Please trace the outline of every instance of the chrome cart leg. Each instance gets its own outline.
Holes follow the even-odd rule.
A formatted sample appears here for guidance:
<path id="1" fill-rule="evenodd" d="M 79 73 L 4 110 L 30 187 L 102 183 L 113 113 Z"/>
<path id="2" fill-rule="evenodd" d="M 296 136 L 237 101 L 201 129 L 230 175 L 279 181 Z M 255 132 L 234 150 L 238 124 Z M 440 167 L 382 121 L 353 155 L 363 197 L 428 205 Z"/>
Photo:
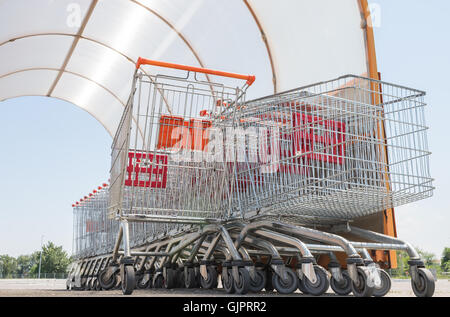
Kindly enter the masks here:
<path id="1" fill-rule="evenodd" d="M 296 248 L 297 248 L 301 255 L 301 270 L 303 275 L 306 276 L 311 283 L 316 283 L 317 277 L 314 271 L 315 260 L 313 256 L 304 243 L 297 238 L 292 237 L 285 235 L 281 233 L 275 232 L 265 229 L 255 230 L 253 233 L 258 235 L 264 237 L 294 246 Z M 288 276 L 284 276 L 281 272 L 281 278 L 284 279 Z"/>
<path id="2" fill-rule="evenodd" d="M 201 284 L 202 277 L 199 272 L 197 266 L 197 271 L 195 265 L 194 260 L 198 253 L 200 248 L 205 240 L 207 235 L 203 235 L 195 244 L 189 256 L 183 264 L 184 265 L 183 269 L 184 273 L 184 284 L 186 288 L 192 288 L 198 286 L 198 281 Z"/>
<path id="3" fill-rule="evenodd" d="M 247 245 L 254 246 L 265 251 L 267 251 L 270 256 L 269 264 L 262 270 L 260 269 L 256 271 L 264 275 L 265 281 L 263 288 L 267 291 L 273 291 L 274 287 L 272 281 L 274 273 L 271 271 L 277 271 L 281 273 L 284 269 L 284 264 L 280 255 L 278 251 L 275 246 L 271 243 L 265 240 L 260 239 L 250 235 L 247 235 L 243 243 Z"/>
<path id="4" fill-rule="evenodd" d="M 369 240 L 379 242 L 378 246 L 377 244 L 370 245 L 375 249 L 398 249 L 405 249 L 411 259 L 408 262 L 410 268 L 410 272 L 412 280 L 411 282 L 414 293 L 418 297 L 429 297 L 433 296 L 435 289 L 435 281 L 431 272 L 427 269 L 426 269 L 423 261 L 417 251 L 408 243 L 399 239 L 371 231 L 351 226 L 348 228 L 337 227 L 342 231 L 346 231 Z"/>
<path id="5" fill-rule="evenodd" d="M 221 235 L 224 242 L 231 255 L 232 259 L 231 264 L 232 274 L 234 281 L 234 288 L 237 294 L 245 294 L 249 291 L 250 277 L 248 270 L 245 267 L 249 265 L 253 265 L 254 264 L 243 261 L 228 232 L 223 226 L 219 226 L 221 231 Z"/>
<path id="6" fill-rule="evenodd" d="M 249 232 L 262 228 L 267 228 L 273 231 L 278 231 L 292 235 L 310 239 L 339 246 L 343 248 L 344 252 L 346 252 L 348 256 L 347 263 L 350 276 L 355 283 L 358 282 L 357 266 L 363 266 L 364 262 L 350 242 L 343 238 L 337 235 L 324 232 L 304 227 L 296 226 L 274 221 L 262 221 L 249 224 L 243 229 L 235 243 L 238 246 Z"/>
<path id="7" fill-rule="evenodd" d="M 217 267 L 215 261 L 211 260 L 213 253 L 216 248 L 221 237 L 219 232 L 212 240 L 207 249 L 200 263 L 200 282 L 203 288 L 208 289 L 216 288 L 218 284 L 218 276 Z"/>
<path id="8" fill-rule="evenodd" d="M 136 285 L 135 277 L 134 260 L 131 256 L 130 247 L 129 225 L 127 219 L 122 219 L 121 223 L 122 233 L 123 246 L 124 252 L 123 250 L 123 255 L 120 262 L 120 273 L 122 288 L 122 293 L 125 295 L 131 295 Z"/>

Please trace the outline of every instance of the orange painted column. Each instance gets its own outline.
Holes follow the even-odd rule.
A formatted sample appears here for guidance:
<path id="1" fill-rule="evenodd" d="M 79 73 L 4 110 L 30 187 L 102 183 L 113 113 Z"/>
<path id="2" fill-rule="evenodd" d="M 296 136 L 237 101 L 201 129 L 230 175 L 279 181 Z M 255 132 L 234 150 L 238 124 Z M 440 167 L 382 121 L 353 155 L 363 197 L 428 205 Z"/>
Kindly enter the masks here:
<path id="1" fill-rule="evenodd" d="M 367 0 L 359 0 L 363 16 L 366 22 L 364 27 L 366 32 L 367 57 L 368 57 L 369 74 L 370 78 L 380 80 L 380 75 L 378 71 L 373 28 L 369 9 Z M 394 209 L 392 208 L 383 212 L 383 221 L 384 231 L 383 233 L 390 236 L 397 237 Z M 376 251 L 375 262 L 382 262 L 389 261 L 391 268 L 396 268 L 397 264 L 396 251 L 388 251 L 388 259 L 384 251 Z"/>

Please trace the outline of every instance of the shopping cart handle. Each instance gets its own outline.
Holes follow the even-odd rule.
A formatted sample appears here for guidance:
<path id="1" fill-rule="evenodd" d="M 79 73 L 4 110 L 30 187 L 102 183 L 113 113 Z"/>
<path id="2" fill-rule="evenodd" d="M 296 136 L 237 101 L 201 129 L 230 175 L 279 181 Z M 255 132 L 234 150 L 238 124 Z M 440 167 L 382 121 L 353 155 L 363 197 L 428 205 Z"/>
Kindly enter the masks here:
<path id="1" fill-rule="evenodd" d="M 195 72 L 213 75 L 233 78 L 238 79 L 246 80 L 248 85 L 251 86 L 255 80 L 255 76 L 232 73 L 203 68 L 184 65 L 170 63 L 151 60 L 146 59 L 139 57 L 139 58 L 136 64 L 136 69 L 139 69 L 141 65 L 152 65 L 154 66 L 170 68 Z"/>

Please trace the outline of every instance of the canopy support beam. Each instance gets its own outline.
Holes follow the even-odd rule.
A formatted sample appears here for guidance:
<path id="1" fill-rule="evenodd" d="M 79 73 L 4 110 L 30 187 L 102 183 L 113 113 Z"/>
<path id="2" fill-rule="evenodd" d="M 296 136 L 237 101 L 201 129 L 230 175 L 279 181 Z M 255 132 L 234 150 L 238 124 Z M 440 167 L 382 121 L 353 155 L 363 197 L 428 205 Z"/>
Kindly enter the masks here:
<path id="1" fill-rule="evenodd" d="M 277 79 L 274 61 L 273 62 L 273 58 L 268 40 L 261 23 L 260 22 L 256 14 L 250 5 L 248 1 L 249 0 L 243 0 L 244 3 L 248 9 L 252 16 L 261 34 L 262 39 L 265 45 L 268 55 L 271 67 L 272 75 L 272 79 L 274 90 L 274 94 L 278 93 L 277 86 Z"/>
<path id="2" fill-rule="evenodd" d="M 57 76 L 54 81 L 49 90 L 46 97 L 50 97 L 59 81 L 64 72 L 67 65 L 71 58 L 73 53 L 88 22 L 98 2 L 98 0 L 93 0 L 88 10 L 84 19 L 83 20 L 79 30 L 76 35 L 70 49 Z"/>

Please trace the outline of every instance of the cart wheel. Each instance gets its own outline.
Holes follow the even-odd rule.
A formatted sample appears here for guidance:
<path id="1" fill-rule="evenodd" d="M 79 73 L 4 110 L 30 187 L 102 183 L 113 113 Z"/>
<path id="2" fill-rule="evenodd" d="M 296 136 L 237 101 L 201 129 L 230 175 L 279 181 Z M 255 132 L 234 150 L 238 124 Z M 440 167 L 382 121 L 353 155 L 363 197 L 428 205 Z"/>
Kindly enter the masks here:
<path id="1" fill-rule="evenodd" d="M 238 271 L 239 278 L 237 284 L 235 281 L 234 286 L 236 294 L 238 294 L 243 295 L 248 293 L 251 279 L 248 270 L 245 268 L 239 268 Z"/>
<path id="2" fill-rule="evenodd" d="M 154 288 L 158 289 L 163 288 L 164 280 L 163 275 L 162 277 L 162 273 L 159 273 L 156 277 L 154 282 L 153 284 L 153 288 Z"/>
<path id="3" fill-rule="evenodd" d="M 315 296 L 319 296 L 322 295 L 327 292 L 328 289 L 330 285 L 329 277 L 327 271 L 322 267 L 318 265 L 314 265 L 314 269 L 316 276 L 316 281 L 317 282 L 313 283 L 305 277 L 302 279 L 303 287 L 307 292 L 307 293 Z"/>
<path id="4" fill-rule="evenodd" d="M 392 283 L 389 275 L 385 270 L 379 269 L 378 270 L 381 279 L 381 283 L 380 287 L 375 287 L 373 294 L 374 297 L 382 297 L 384 296 L 390 291 Z"/>
<path id="5" fill-rule="evenodd" d="M 228 269 L 227 272 L 228 282 L 224 279 L 223 274 L 225 273 L 222 273 L 222 285 L 224 289 L 228 294 L 232 294 L 235 293 L 234 283 L 233 278 L 231 271 L 231 269 Z"/>
<path id="6" fill-rule="evenodd" d="M 103 290 L 97 277 L 97 291 L 102 291 Z"/>
<path id="7" fill-rule="evenodd" d="M 121 277 L 122 283 L 122 293 L 125 295 L 131 295 L 135 287 L 135 273 L 134 266 L 132 265 L 125 265 L 123 268 L 123 272 Z"/>
<path id="8" fill-rule="evenodd" d="M 153 287 L 153 276 L 154 278 L 153 274 L 149 274 L 148 280 L 149 278 L 148 285 L 148 289 L 154 288 Z"/>
<path id="9" fill-rule="evenodd" d="M 178 279 L 177 284 L 178 289 L 179 288 L 183 288 L 187 287 L 185 285 L 185 278 L 184 269 L 183 269 L 177 272 Z"/>
<path id="10" fill-rule="evenodd" d="M 285 269 L 288 277 L 288 281 L 283 281 L 283 280 L 279 275 L 275 274 L 273 274 L 272 279 L 272 283 L 275 288 L 279 293 L 284 294 L 290 294 L 294 292 L 298 287 L 298 278 L 295 272 L 290 268 L 286 267 Z"/>
<path id="11" fill-rule="evenodd" d="M 98 281 L 97 279 L 94 279 L 92 283 L 92 289 L 96 291 L 100 290 L 97 288 L 99 288 Z"/>
<path id="12" fill-rule="evenodd" d="M 195 281 L 196 285 L 195 283 L 195 288 L 200 288 L 202 287 L 201 284 L 202 277 L 200 273 L 199 269 L 195 269 L 194 272 L 195 270 Z"/>
<path id="13" fill-rule="evenodd" d="M 120 276 L 120 274 L 118 274 L 117 283 L 114 285 L 113 290 L 121 290 L 122 286 L 122 282 Z"/>
<path id="14" fill-rule="evenodd" d="M 112 274 L 109 279 L 110 280 L 106 280 L 106 275 L 107 269 L 103 269 L 99 274 L 98 277 L 99 284 L 101 288 L 105 290 L 109 290 L 113 288 L 116 285 L 117 281 L 117 277 L 116 273 Z"/>
<path id="15" fill-rule="evenodd" d="M 200 274 L 200 279 L 201 287 L 205 289 L 212 289 L 217 288 L 218 282 L 218 274 L 216 268 L 215 268 L 212 266 L 207 266 L 207 277 L 206 281 Z"/>
<path id="16" fill-rule="evenodd" d="M 302 283 L 302 279 L 298 279 L 298 288 L 304 295 L 308 295 L 309 293 L 309 292 L 305 287 L 303 281 Z M 306 278 L 305 276 L 304 278 Z"/>
<path id="17" fill-rule="evenodd" d="M 150 282 L 149 278 L 148 280 L 144 282 L 144 280 L 145 274 L 139 274 L 137 277 L 137 288 L 140 289 L 145 289 L 149 287 Z"/>
<path id="18" fill-rule="evenodd" d="M 175 288 L 177 281 L 177 277 L 176 270 L 167 268 L 169 269 L 166 270 L 166 278 L 162 280 L 164 280 L 163 287 L 167 289 L 171 289 Z"/>
<path id="19" fill-rule="evenodd" d="M 250 279 L 249 291 L 251 292 L 258 293 L 265 287 L 266 283 L 266 275 L 264 271 L 260 270 L 256 270 L 256 274 L 255 279 L 256 280 Z"/>
<path id="20" fill-rule="evenodd" d="M 434 293 L 435 289 L 435 282 L 434 278 L 432 274 L 428 269 L 424 268 L 419 268 L 418 271 L 418 283 L 411 281 L 412 286 L 414 294 L 418 297 L 432 297 Z"/>
<path id="21" fill-rule="evenodd" d="M 335 280 L 332 275 L 330 280 L 330 284 L 333 291 L 338 295 L 344 296 L 349 295 L 352 291 L 352 281 L 347 271 L 343 271 L 342 273 L 342 277 L 343 279 L 340 283 Z"/>
<path id="22" fill-rule="evenodd" d="M 274 288 L 272 281 L 272 279 L 274 274 L 271 269 L 267 269 L 266 271 L 265 269 L 266 275 L 266 283 L 264 287 L 264 289 L 268 292 L 273 292 Z"/>
<path id="23" fill-rule="evenodd" d="M 373 286 L 371 287 L 370 288 L 367 284 L 367 272 L 364 268 L 358 267 L 357 269 L 358 279 L 358 283 L 354 283 L 352 280 L 352 291 L 355 297 L 368 297 L 372 296 L 375 288 Z"/>
<path id="24" fill-rule="evenodd" d="M 194 268 L 188 268 L 187 270 L 187 274 L 185 277 L 185 287 L 189 289 L 195 288 L 197 283 L 196 282 L 196 276 Z"/>

